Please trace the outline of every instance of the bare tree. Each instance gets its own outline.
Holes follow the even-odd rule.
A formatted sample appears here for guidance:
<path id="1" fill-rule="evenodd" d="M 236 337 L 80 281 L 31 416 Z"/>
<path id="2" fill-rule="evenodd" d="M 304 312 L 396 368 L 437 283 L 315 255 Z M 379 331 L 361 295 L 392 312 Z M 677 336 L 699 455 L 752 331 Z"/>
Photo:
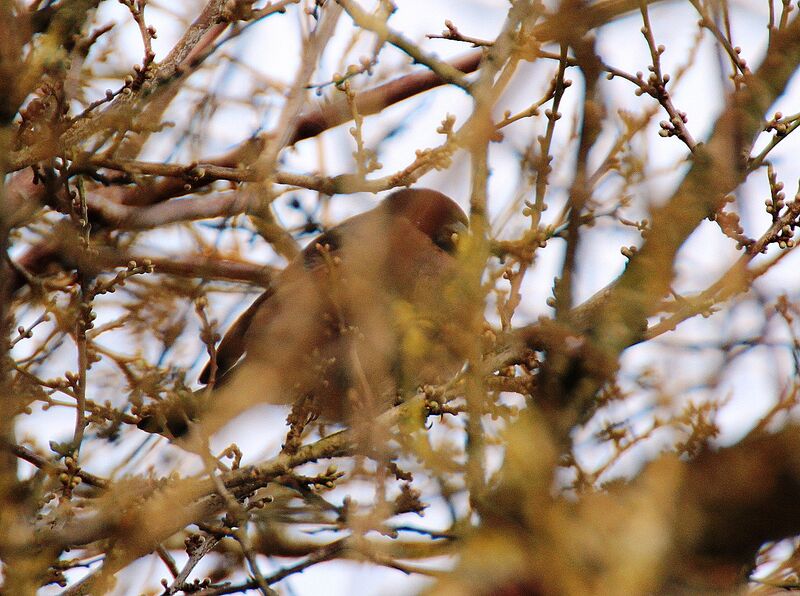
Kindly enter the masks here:
<path id="1" fill-rule="evenodd" d="M 785 183 L 794 184 L 793 132 L 800 122 L 790 84 L 800 62 L 800 22 L 790 1 L 753 6 L 695 0 L 680 4 L 625 0 L 462 4 L 501 24 L 485 39 L 466 30 L 454 5 L 445 26 L 417 13 L 425 38 L 401 29 L 392 2 L 209 0 L 203 8 L 120 0 L 0 1 L 0 322 L 0 556 L 5 593 L 99 594 L 134 590 L 168 594 L 283 593 L 294 575 L 326 562 L 354 560 L 428 579 L 397 587 L 447 594 L 562 594 L 725 593 L 797 589 L 800 479 L 797 422 L 800 287 L 793 262 L 800 198 L 786 195 Z M 200 365 L 215 361 L 218 339 L 255 289 L 267 288 L 309 237 L 375 201 L 371 195 L 419 183 L 448 191 L 468 207 L 471 232 L 458 245 L 460 290 L 476 308 L 459 343 L 465 366 L 443 384 L 408 390 L 376 418 L 333 423 L 304 408 L 258 410 L 257 438 L 240 418 L 219 436 L 162 437 L 142 421 L 176 406 L 189 418 L 210 393 L 194 387 Z M 279 29 L 298 31 L 299 45 L 264 57 L 239 52 L 253 36 L 276 36 Z M 126 62 L 131 30 L 138 33 L 142 57 L 131 68 Z M 644 61 L 634 70 L 618 64 L 633 47 L 644 48 Z M 737 436 L 724 419 L 742 410 L 742 399 L 751 406 Z M 687 21 L 680 52 L 660 38 Z M 694 104 L 691 87 L 704 78 L 714 93 Z M 737 31 L 746 31 L 754 50 L 737 47 Z"/>

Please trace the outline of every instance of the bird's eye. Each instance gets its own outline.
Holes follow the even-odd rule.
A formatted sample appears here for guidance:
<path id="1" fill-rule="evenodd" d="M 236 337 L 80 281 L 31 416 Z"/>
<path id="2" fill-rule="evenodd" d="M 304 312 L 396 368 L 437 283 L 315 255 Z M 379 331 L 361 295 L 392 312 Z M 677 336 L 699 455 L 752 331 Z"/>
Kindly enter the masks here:
<path id="1" fill-rule="evenodd" d="M 448 253 L 452 253 L 453 247 L 449 245 L 449 242 L 444 238 L 434 238 L 434 244 L 438 247 L 444 251 Z"/>
<path id="2" fill-rule="evenodd" d="M 434 244 L 444 251 L 452 254 L 455 250 L 456 245 L 455 241 L 457 234 L 444 230 L 433 238 Z"/>

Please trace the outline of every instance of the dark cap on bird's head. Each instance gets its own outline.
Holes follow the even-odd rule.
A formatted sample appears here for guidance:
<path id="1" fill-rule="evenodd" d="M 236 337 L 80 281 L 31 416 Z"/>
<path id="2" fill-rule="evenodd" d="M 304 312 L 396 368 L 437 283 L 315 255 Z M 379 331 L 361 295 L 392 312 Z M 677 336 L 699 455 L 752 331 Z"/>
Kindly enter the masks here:
<path id="1" fill-rule="evenodd" d="M 406 218 L 418 229 L 425 234 L 438 246 L 449 253 L 454 252 L 455 246 L 452 235 L 462 234 L 468 230 L 469 221 L 465 213 L 457 203 L 439 191 L 425 188 L 406 188 L 392 193 L 384 199 L 382 206 L 393 216 L 398 216 Z"/>

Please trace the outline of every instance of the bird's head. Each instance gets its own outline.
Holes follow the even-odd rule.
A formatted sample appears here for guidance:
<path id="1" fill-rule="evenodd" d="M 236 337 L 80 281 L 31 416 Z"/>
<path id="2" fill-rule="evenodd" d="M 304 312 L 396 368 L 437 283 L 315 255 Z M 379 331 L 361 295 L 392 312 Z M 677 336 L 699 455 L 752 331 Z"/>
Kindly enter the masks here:
<path id="1" fill-rule="evenodd" d="M 412 223 L 415 227 L 428 236 L 435 245 L 451 255 L 455 252 L 457 237 L 467 232 L 468 228 L 468 218 L 458 204 L 445 195 L 435 190 L 422 188 L 399 190 L 389 195 L 382 204 L 392 217 L 403 217 Z"/>

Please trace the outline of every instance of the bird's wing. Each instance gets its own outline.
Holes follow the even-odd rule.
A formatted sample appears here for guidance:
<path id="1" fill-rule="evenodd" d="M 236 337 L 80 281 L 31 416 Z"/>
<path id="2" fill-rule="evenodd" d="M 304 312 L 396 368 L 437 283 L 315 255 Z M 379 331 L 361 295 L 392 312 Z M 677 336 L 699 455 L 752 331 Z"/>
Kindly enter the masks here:
<path id="1" fill-rule="evenodd" d="M 246 348 L 245 336 L 253 318 L 260 308 L 274 293 L 274 287 L 270 287 L 256 299 L 253 303 L 235 322 L 225 335 L 217 348 L 216 359 L 216 365 L 215 384 L 219 384 L 225 376 L 238 362 L 244 355 Z M 208 384 L 211 376 L 211 362 L 209 361 L 204 367 L 198 379 L 201 384 Z"/>
<path id="2" fill-rule="evenodd" d="M 255 326 L 266 328 L 271 320 L 278 315 L 287 295 L 291 295 L 292 291 L 312 279 L 323 275 L 329 266 L 325 258 L 334 257 L 341 251 L 341 226 L 337 226 L 315 238 L 286 268 L 273 282 L 234 323 L 224 336 L 217 349 L 216 362 L 215 386 L 219 386 L 225 382 L 227 377 L 246 354 L 252 332 L 250 331 L 255 319 Z M 208 384 L 211 376 L 211 362 L 209 361 L 201 372 L 198 381 L 202 384 Z"/>

